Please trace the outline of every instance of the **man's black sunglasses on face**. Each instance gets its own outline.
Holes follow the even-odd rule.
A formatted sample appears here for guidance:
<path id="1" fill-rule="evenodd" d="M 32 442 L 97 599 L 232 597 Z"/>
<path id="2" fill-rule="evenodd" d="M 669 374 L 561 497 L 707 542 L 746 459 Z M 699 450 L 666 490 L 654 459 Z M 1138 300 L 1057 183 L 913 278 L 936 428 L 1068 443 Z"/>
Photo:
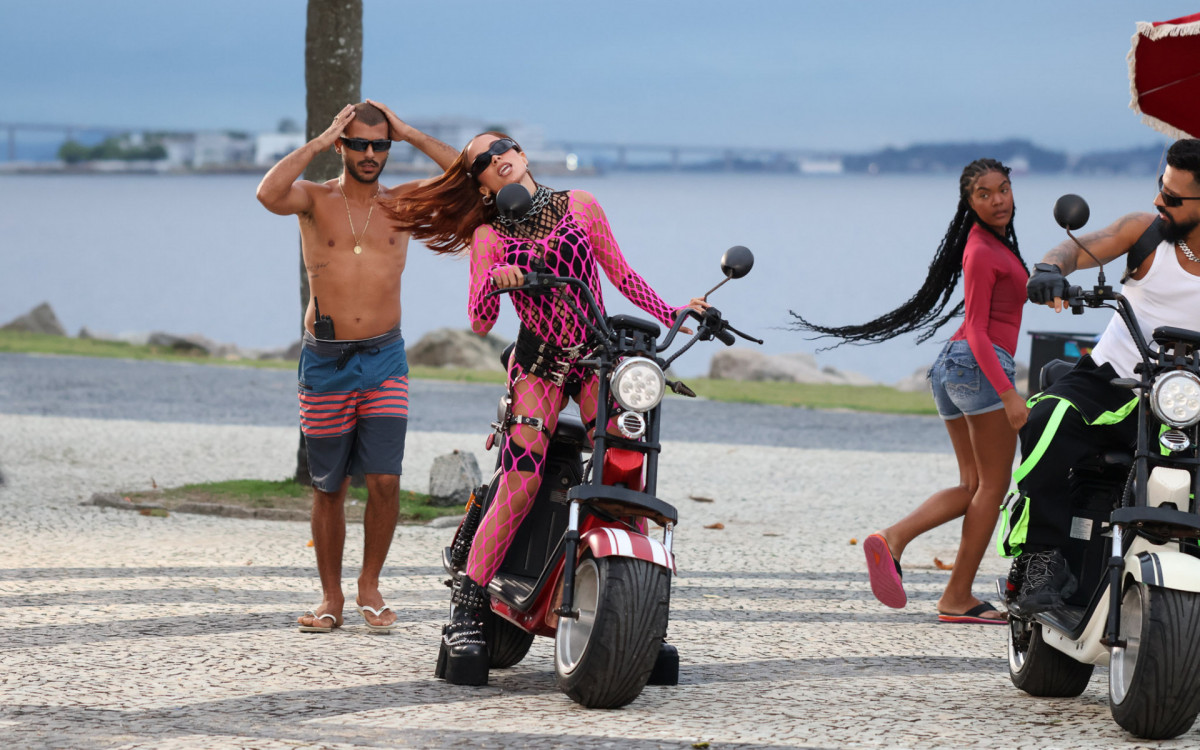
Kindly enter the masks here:
<path id="1" fill-rule="evenodd" d="M 492 143 L 490 147 L 484 152 L 479 154 L 473 161 L 470 169 L 468 173 L 472 177 L 476 177 L 488 168 L 493 158 L 515 148 L 520 152 L 520 147 L 511 138 L 500 138 Z"/>
<path id="2" fill-rule="evenodd" d="M 1200 200 L 1200 196 L 1196 197 L 1190 197 L 1171 195 L 1164 192 L 1164 188 L 1163 177 L 1160 175 L 1158 179 L 1158 186 L 1159 192 L 1165 206 L 1175 208 L 1182 206 L 1184 201 L 1191 200 Z"/>
<path id="3" fill-rule="evenodd" d="M 387 139 L 373 140 L 358 138 L 349 138 L 344 136 L 339 139 L 348 148 L 357 152 L 365 152 L 370 145 L 375 151 L 386 151 L 390 149 L 393 142 Z"/>

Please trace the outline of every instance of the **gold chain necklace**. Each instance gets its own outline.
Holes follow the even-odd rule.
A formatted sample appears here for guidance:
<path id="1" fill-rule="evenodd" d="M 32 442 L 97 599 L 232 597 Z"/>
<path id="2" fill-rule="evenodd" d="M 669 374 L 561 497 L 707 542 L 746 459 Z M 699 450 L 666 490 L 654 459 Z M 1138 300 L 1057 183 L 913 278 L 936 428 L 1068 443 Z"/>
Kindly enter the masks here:
<path id="1" fill-rule="evenodd" d="M 346 208 L 353 239 L 355 243 L 353 251 L 356 255 L 360 255 L 362 251 L 360 240 L 361 237 L 365 237 L 377 198 L 380 192 L 380 186 L 376 182 L 377 188 L 376 193 L 372 200 L 362 234 L 360 235 L 356 234 L 350 209 L 347 198 L 345 194 L 342 180 L 339 179 L 339 191 L 342 195 Z"/>

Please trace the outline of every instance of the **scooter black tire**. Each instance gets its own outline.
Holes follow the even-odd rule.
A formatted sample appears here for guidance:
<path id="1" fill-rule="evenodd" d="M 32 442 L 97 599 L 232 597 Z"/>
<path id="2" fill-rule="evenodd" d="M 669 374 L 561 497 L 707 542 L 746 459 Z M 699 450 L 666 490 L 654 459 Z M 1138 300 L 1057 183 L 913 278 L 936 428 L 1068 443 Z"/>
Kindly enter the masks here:
<path id="1" fill-rule="evenodd" d="M 521 662 L 528 652 L 534 639 L 534 634 L 528 633 L 499 615 L 489 611 L 484 616 L 484 635 L 487 643 L 491 669 L 502 669 L 511 667 Z"/>
<path id="2" fill-rule="evenodd" d="M 595 558 L 588 554 L 580 560 L 577 569 L 575 606 L 580 610 L 580 620 L 567 624 L 565 619 L 560 622 L 555 644 L 555 670 L 558 687 L 576 702 L 588 708 L 616 708 L 628 704 L 641 693 L 653 670 L 667 627 L 669 603 L 670 571 L 643 560 L 616 556 Z M 588 623 L 586 633 L 574 623 Z M 583 639 L 570 640 L 572 631 Z"/>
<path id="3" fill-rule="evenodd" d="M 1094 669 L 1094 665 L 1077 662 L 1044 642 L 1041 623 L 1028 623 L 1015 619 L 1010 621 L 1008 650 L 1010 679 L 1015 687 L 1037 697 L 1076 697 L 1086 689 Z M 1017 636 L 1020 628 L 1029 628 L 1028 642 Z"/>
<path id="4" fill-rule="evenodd" d="M 1136 652 L 1126 651 L 1132 664 L 1110 666 L 1110 707 L 1113 717 L 1122 728 L 1139 738 L 1152 739 L 1167 739 L 1179 736 L 1190 729 L 1200 711 L 1200 594 L 1130 582 L 1123 597 L 1121 637 L 1131 645 L 1136 644 Z M 1118 683 L 1123 670 L 1132 668 L 1132 676 L 1127 687 Z M 1125 632 L 1125 626 L 1133 620 L 1140 621 L 1140 632 Z M 1138 608 L 1137 612 L 1125 610 L 1132 607 Z"/>

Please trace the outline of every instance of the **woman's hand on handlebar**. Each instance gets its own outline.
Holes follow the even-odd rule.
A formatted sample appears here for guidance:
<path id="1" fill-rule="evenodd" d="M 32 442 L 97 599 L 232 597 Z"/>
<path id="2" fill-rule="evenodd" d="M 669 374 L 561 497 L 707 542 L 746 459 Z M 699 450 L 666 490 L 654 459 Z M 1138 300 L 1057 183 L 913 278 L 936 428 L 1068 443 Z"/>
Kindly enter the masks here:
<path id="1" fill-rule="evenodd" d="M 524 272 L 518 267 L 514 265 L 503 265 L 495 267 L 491 271 L 491 276 L 494 286 L 498 289 L 516 288 L 522 285 L 524 281 Z"/>
<path id="2" fill-rule="evenodd" d="M 680 315 L 687 314 L 683 311 L 690 309 L 701 315 L 711 306 L 705 299 L 701 297 L 691 299 L 686 307 L 678 311 Z M 695 332 L 687 326 L 681 326 L 680 331 L 683 335 L 691 335 Z"/>
<path id="3" fill-rule="evenodd" d="M 1020 430 L 1028 420 L 1029 410 L 1025 400 L 1020 395 L 1015 388 L 1011 388 L 1000 395 L 1010 425 L 1015 431 Z"/>

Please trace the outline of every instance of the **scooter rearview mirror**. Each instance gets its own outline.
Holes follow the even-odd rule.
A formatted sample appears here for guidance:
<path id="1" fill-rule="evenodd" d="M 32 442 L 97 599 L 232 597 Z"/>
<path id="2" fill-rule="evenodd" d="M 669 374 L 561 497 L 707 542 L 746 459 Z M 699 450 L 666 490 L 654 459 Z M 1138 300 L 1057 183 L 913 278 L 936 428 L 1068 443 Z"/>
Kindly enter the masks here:
<path id="1" fill-rule="evenodd" d="M 1060 226 L 1069 231 L 1077 230 L 1087 224 L 1090 217 L 1090 209 L 1085 199 L 1075 194 L 1065 194 L 1056 201 L 1053 210 L 1054 219 Z"/>
<path id="2" fill-rule="evenodd" d="M 725 276 L 723 280 L 703 295 L 702 299 L 705 299 L 729 280 L 743 277 L 752 269 L 754 260 L 752 252 L 748 248 L 738 245 L 730 248 L 722 255 L 721 267 Z"/>
<path id="3" fill-rule="evenodd" d="M 1075 194 L 1065 194 L 1058 199 L 1054 205 L 1053 214 L 1057 223 L 1066 230 L 1067 234 L 1076 245 L 1095 261 L 1099 268 L 1098 277 L 1098 287 L 1105 287 L 1104 264 L 1085 246 L 1071 232 L 1083 227 L 1090 218 L 1090 209 L 1085 199 Z M 1077 307 L 1072 312 L 1082 312 Z"/>
<path id="4" fill-rule="evenodd" d="M 753 253 L 746 247 L 738 245 L 730 248 L 723 254 L 721 261 L 721 268 L 726 277 L 736 279 L 745 276 L 752 269 L 754 262 Z"/>
<path id="5" fill-rule="evenodd" d="M 528 190 L 522 185 L 518 183 L 510 183 L 497 192 L 495 200 L 497 209 L 501 215 L 511 221 L 515 221 L 525 216 L 532 207 L 532 198 Z"/>

